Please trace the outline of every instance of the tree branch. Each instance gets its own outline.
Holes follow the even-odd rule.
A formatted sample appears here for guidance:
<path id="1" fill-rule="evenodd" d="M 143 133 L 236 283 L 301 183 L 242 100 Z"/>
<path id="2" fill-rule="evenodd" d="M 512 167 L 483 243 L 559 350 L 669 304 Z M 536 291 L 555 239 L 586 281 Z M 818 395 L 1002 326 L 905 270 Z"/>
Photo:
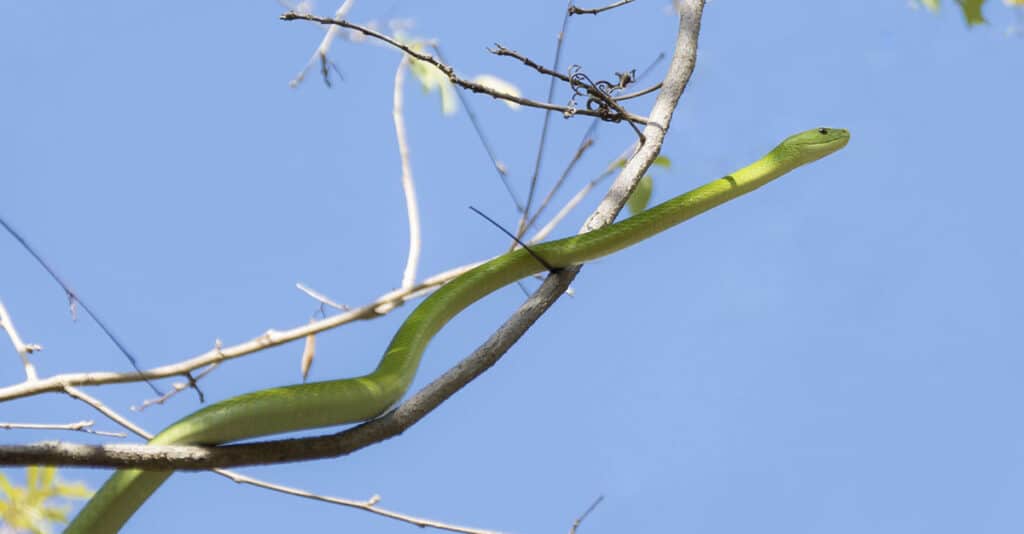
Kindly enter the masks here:
<path id="1" fill-rule="evenodd" d="M 330 63 L 327 57 L 327 55 L 334 40 L 341 31 L 341 27 L 337 26 L 330 26 L 320 44 L 300 72 L 289 84 L 293 88 L 297 87 L 303 81 L 306 74 L 316 61 L 320 61 L 325 83 L 330 86 L 327 67 Z M 345 0 L 342 4 L 336 11 L 334 17 L 338 19 L 343 19 L 348 13 L 354 5 L 354 0 Z"/>
<path id="2" fill-rule="evenodd" d="M 393 97 L 393 119 L 401 166 L 401 183 L 406 202 L 409 231 L 409 249 L 406 266 L 403 273 L 401 285 L 402 289 L 408 289 L 414 286 L 421 248 L 420 223 L 418 204 L 412 172 L 403 111 L 404 104 L 403 93 L 405 73 L 409 63 L 408 56 L 403 56 L 396 71 L 394 82 Z"/>
<path id="3" fill-rule="evenodd" d="M 633 2 L 635 0 L 621 0 L 612 4 L 597 8 L 580 8 L 574 5 L 569 8 L 569 14 L 574 15 L 587 14 L 596 15 L 602 12 L 610 10 Z"/>
<path id="4" fill-rule="evenodd" d="M 150 379 L 184 375 L 198 368 L 236 358 L 274 346 L 290 342 L 358 320 L 369 320 L 386 314 L 404 303 L 425 293 L 475 267 L 479 262 L 448 270 L 430 277 L 407 289 L 397 289 L 381 296 L 367 305 L 311 323 L 282 331 L 270 330 L 251 340 L 229 347 L 220 347 L 219 343 L 215 348 L 191 359 L 137 373 L 95 372 L 62 374 L 36 380 L 29 380 L 0 389 L 0 402 L 50 392 L 62 391 L 68 386 L 91 386 L 107 384 L 135 382 Z"/>
<path id="5" fill-rule="evenodd" d="M 304 20 L 326 24 L 331 24 L 355 30 L 365 35 L 382 41 L 421 61 L 428 63 L 443 72 L 453 84 L 474 92 L 487 94 L 495 98 L 517 103 L 524 106 L 560 112 L 564 114 L 570 112 L 570 108 L 533 100 L 496 90 L 485 85 L 464 79 L 455 74 L 454 68 L 442 62 L 433 56 L 416 50 L 388 36 L 376 31 L 347 21 L 294 12 L 288 12 L 281 15 L 281 20 L 289 21 L 296 20 Z M 633 123 L 646 124 L 648 119 L 627 112 L 621 115 L 609 115 L 606 111 L 579 109 L 572 112 L 577 115 L 598 117 L 607 120 L 625 120 Z"/>
<path id="6" fill-rule="evenodd" d="M 21 360 L 25 370 L 26 375 L 26 379 L 29 383 L 38 379 L 35 368 L 29 358 L 29 354 L 43 349 L 41 346 L 36 344 L 27 344 L 23 342 L 16 328 L 10 315 L 2 301 L 0 301 L 0 328 L 6 332 Z"/>

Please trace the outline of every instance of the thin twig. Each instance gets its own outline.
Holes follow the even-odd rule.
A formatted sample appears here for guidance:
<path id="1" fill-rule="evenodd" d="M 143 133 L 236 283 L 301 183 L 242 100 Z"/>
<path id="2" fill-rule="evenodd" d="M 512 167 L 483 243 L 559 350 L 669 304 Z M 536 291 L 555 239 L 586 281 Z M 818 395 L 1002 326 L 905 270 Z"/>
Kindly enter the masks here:
<path id="1" fill-rule="evenodd" d="M 106 335 L 129 361 L 134 369 L 141 375 L 142 371 L 138 365 L 136 359 L 99 317 L 71 288 L 40 255 L 30 246 L 28 242 L 7 223 L 0 217 L 0 226 L 4 227 L 39 264 L 44 268 L 54 281 L 60 285 L 68 298 L 73 316 L 76 303 L 81 305 L 82 309 L 89 315 Z M 163 393 L 147 378 L 141 377 L 158 395 Z"/>
<path id="2" fill-rule="evenodd" d="M 579 87 L 583 87 L 590 96 L 586 107 L 590 110 L 590 104 L 595 101 L 599 103 L 597 111 L 602 111 L 609 120 L 614 120 L 615 117 L 624 117 L 628 112 L 607 92 L 600 87 L 601 82 L 589 83 L 590 78 L 581 72 L 571 77 L 574 90 Z M 637 135 L 642 143 L 645 141 L 645 136 L 633 122 L 627 122 Z M 624 87 L 626 82 L 622 74 L 616 73 L 620 75 L 620 81 L 619 88 Z M 608 115 L 609 109 L 616 113 Z M 574 108 L 573 113 L 579 112 Z"/>
<path id="3" fill-rule="evenodd" d="M 589 9 L 576 7 L 575 5 L 571 5 L 569 9 L 569 15 L 590 14 L 595 15 L 633 2 L 635 0 L 622 0 L 603 7 Z"/>
<path id="4" fill-rule="evenodd" d="M 246 484 L 290 495 L 333 504 L 354 508 L 423 528 L 432 528 L 452 532 L 467 534 L 499 534 L 498 531 L 479 529 L 461 526 L 392 511 L 378 507 L 377 504 L 381 499 L 377 494 L 364 501 L 354 500 L 321 495 L 299 489 L 263 481 L 246 476 L 233 471 L 222 469 L 213 470 L 237 483 Z"/>
<path id="5" fill-rule="evenodd" d="M 482 263 L 477 262 L 448 270 L 423 280 L 410 288 L 394 290 L 361 307 L 311 323 L 291 328 L 284 331 L 270 330 L 251 340 L 226 348 L 219 345 L 204 353 L 187 360 L 137 373 L 98 372 L 62 374 L 0 388 L 0 402 L 44 393 L 64 390 L 64 386 L 91 386 L 115 383 L 125 383 L 158 378 L 183 375 L 193 370 L 215 363 L 236 358 L 274 346 L 300 339 L 312 333 L 317 333 L 359 320 L 369 320 L 386 314 L 404 303 L 430 291 Z"/>
<path id="6" fill-rule="evenodd" d="M 309 296 L 322 304 L 344 312 L 351 310 L 349 306 L 335 302 L 321 293 L 316 291 L 301 283 L 296 283 L 296 287 L 300 290 L 304 292 Z"/>
<path id="7" fill-rule="evenodd" d="M 556 193 L 558 192 L 565 181 L 585 152 L 588 149 L 593 145 L 593 139 L 588 137 L 581 144 L 564 170 L 559 178 L 545 197 L 529 220 L 526 225 L 526 229 L 533 227 L 537 220 L 544 211 Z"/>
<path id="8" fill-rule="evenodd" d="M 569 531 L 569 534 L 575 534 L 577 530 L 581 524 L 598 505 L 604 500 L 604 496 L 601 495 L 574 521 Z"/>
<path id="9" fill-rule="evenodd" d="M 651 93 L 660 89 L 661 87 L 661 83 L 659 83 L 645 89 L 623 95 L 617 96 L 613 98 L 616 102 L 618 102 L 635 98 Z"/>
<path id="10" fill-rule="evenodd" d="M 313 65 L 318 61 L 324 66 L 331 64 L 327 55 L 334 40 L 341 31 L 341 27 L 337 26 L 330 26 L 321 42 L 307 63 L 295 78 L 289 82 L 290 87 L 296 88 L 303 81 L 306 74 Z M 354 0 L 345 0 L 335 13 L 334 18 L 339 19 L 343 19 L 354 4 Z M 327 68 L 321 68 L 325 82 L 329 87 L 330 83 Z"/>
<path id="11" fill-rule="evenodd" d="M 553 218 L 530 239 L 529 243 L 536 243 L 546 238 L 561 221 L 601 182 L 613 173 L 620 166 L 619 162 L 624 160 L 636 150 L 638 144 L 634 143 L 609 165 L 603 173 L 588 183 L 573 197 L 567 202 Z M 602 121 L 595 117 L 581 137 L 580 147 L 593 142 L 593 136 Z M 666 55 L 662 51 L 637 77 L 637 81 L 645 78 Z M 532 227 L 536 222 L 536 216 L 530 222 L 528 226 Z M 663 84 L 659 82 L 654 86 L 660 88 Z M 553 195 L 557 188 L 553 188 L 549 195 Z"/>
<path id="12" fill-rule="evenodd" d="M 544 115 L 533 172 L 531 176 L 525 208 L 521 216 L 517 230 L 516 235 L 521 237 L 526 230 L 526 224 L 531 214 L 531 208 L 539 178 L 550 120 L 551 114 L 549 110 Z M 561 28 L 557 36 L 555 54 L 552 71 L 557 72 L 560 67 L 561 55 L 569 18 L 568 11 L 563 19 Z M 554 96 L 556 77 L 549 80 L 548 92 L 546 102 L 551 103 Z M 572 6 L 572 0 L 569 0 L 569 5 Z"/>
<path id="13" fill-rule="evenodd" d="M 524 209 L 508 179 L 508 172 L 505 166 L 497 157 L 469 101 L 461 90 L 455 92 L 471 123 L 495 170 L 513 202 L 518 212 L 521 213 Z M 432 47 L 442 62 L 446 62 L 444 56 L 438 44 L 433 44 Z"/>
<path id="14" fill-rule="evenodd" d="M 472 206 L 468 207 L 477 214 L 482 217 L 493 225 L 514 241 L 518 246 L 523 248 L 540 264 L 545 268 L 547 272 L 551 273 L 558 272 L 559 268 L 554 267 L 550 264 L 530 247 L 524 243 L 512 233 L 483 212 Z"/>
<path id="15" fill-rule="evenodd" d="M 614 174 L 616 170 L 621 167 L 621 162 L 631 154 L 637 150 L 639 144 L 635 143 L 628 148 L 617 158 L 611 162 L 601 174 L 589 182 L 567 202 L 553 218 L 543 227 L 539 230 L 529 239 L 528 243 L 536 243 L 545 239 L 553 230 L 593 189 L 606 179 Z"/>
<path id="16" fill-rule="evenodd" d="M 29 359 L 29 354 L 43 349 L 41 346 L 36 344 L 27 344 L 23 342 L 16 328 L 10 315 L 2 301 L 0 301 L 0 329 L 6 331 L 15 349 L 22 361 L 26 376 L 26 380 L 30 382 L 39 379 L 34 366 Z"/>
<path id="17" fill-rule="evenodd" d="M 365 35 L 382 41 L 404 52 L 441 70 L 453 84 L 476 93 L 483 93 L 499 99 L 517 103 L 524 106 L 560 112 L 564 114 L 569 111 L 568 107 L 532 100 L 500 91 L 483 84 L 464 79 L 456 75 L 452 67 L 440 61 L 432 55 L 417 51 L 410 47 L 372 29 L 342 20 L 338 20 L 306 14 L 290 12 L 281 15 L 281 20 L 289 21 L 296 20 L 304 20 L 326 24 L 331 24 L 355 30 Z M 645 125 L 649 122 L 647 118 L 627 112 L 624 116 L 615 116 L 614 120 L 625 120 L 633 123 Z M 607 112 L 580 109 L 575 111 L 576 115 L 596 117 L 609 119 Z"/>
<path id="18" fill-rule="evenodd" d="M 194 386 L 196 381 L 197 382 L 205 377 L 219 366 L 219 363 L 213 363 L 196 375 L 193 379 L 188 382 L 176 382 L 172 384 L 170 391 L 156 398 L 144 400 L 142 404 L 138 406 L 131 406 L 131 410 L 137 412 L 141 412 L 150 406 L 155 405 L 161 405 L 171 398 L 175 396 L 182 391 Z"/>
<path id="19" fill-rule="evenodd" d="M 498 56 L 512 57 L 518 60 L 528 67 L 532 68 L 542 74 L 556 78 L 570 84 L 571 80 L 569 76 L 555 70 L 549 69 L 537 63 L 531 59 L 513 50 L 507 48 L 499 43 L 495 43 L 495 49 L 487 49 L 489 52 Z"/>
<path id="20" fill-rule="evenodd" d="M 401 288 L 406 289 L 410 288 L 415 284 L 416 274 L 421 248 L 420 225 L 419 211 L 409 156 L 409 151 L 403 114 L 403 92 L 405 73 L 409 64 L 408 56 L 403 56 L 396 71 L 394 82 L 393 99 L 393 118 L 401 164 L 401 182 L 406 202 L 409 231 L 409 249 L 407 261 L 403 274 Z"/>
<path id="21" fill-rule="evenodd" d="M 153 437 L 147 432 L 113 410 L 97 399 L 72 386 L 67 386 L 62 389 L 69 396 L 87 404 L 116 423 L 134 433 L 143 437 L 148 440 Z"/>
<path id="22" fill-rule="evenodd" d="M 94 421 L 88 420 L 84 420 L 73 423 L 61 424 L 16 423 L 10 423 L 0 422 L 0 429 L 23 429 L 46 430 L 61 430 L 78 431 L 101 436 L 109 437 L 124 438 L 128 436 L 124 433 L 95 430 L 91 428 L 94 424 Z"/>

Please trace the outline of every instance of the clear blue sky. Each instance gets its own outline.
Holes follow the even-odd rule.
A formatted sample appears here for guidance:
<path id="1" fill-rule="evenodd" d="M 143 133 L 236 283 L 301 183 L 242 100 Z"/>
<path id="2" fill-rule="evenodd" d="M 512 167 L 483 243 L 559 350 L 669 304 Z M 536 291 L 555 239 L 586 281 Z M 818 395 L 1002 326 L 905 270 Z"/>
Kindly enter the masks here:
<path id="1" fill-rule="evenodd" d="M 1024 527 L 1024 387 L 1020 330 L 1024 307 L 1020 143 L 1024 40 L 1005 36 L 1015 17 L 993 0 L 990 25 L 968 31 L 951 1 L 937 17 L 899 1 L 787 2 L 710 2 L 704 20 L 698 66 L 664 147 L 673 169 L 657 173 L 655 200 L 662 200 L 745 165 L 792 132 L 822 125 L 848 127 L 854 137 L 845 151 L 628 251 L 587 266 L 575 283 L 576 297 L 562 299 L 499 365 L 404 435 L 346 458 L 243 470 L 257 477 L 331 495 L 359 498 L 380 494 L 386 507 L 443 521 L 517 532 L 561 532 L 598 494 L 606 497 L 581 532 L 1019 533 Z M 359 305 L 400 284 L 407 238 L 390 107 L 396 52 L 376 45 L 339 43 L 332 54 L 346 78 L 329 90 L 313 75 L 297 90 L 287 85 L 319 41 L 319 28 L 280 20 L 274 1 L 174 5 L 8 2 L 1 18 L 0 213 L 23 232 L 122 337 L 148 368 L 207 351 L 218 337 L 228 344 L 306 322 L 317 307 L 293 285 L 302 281 L 340 301 Z M 423 276 L 498 253 L 506 246 L 498 232 L 465 208 L 471 204 L 510 224 L 515 213 L 463 113 L 444 119 L 435 98 L 408 86 L 407 121 L 424 225 Z M 174 476 L 132 520 L 129 532 L 415 532 L 416 528 L 359 512 L 235 485 L 210 473 Z M 483 49 L 496 41 L 550 64 L 563 2 L 363 2 L 351 14 L 352 19 L 412 18 L 417 36 L 437 38 L 461 73 L 496 73 L 542 99 L 547 81 Z M 0 234 L 0 294 L 27 340 L 47 347 L 35 360 L 42 374 L 130 368 L 89 319 L 70 322 L 63 293 L 11 238 Z M 659 51 L 670 52 L 676 26 L 663 1 L 648 0 L 603 16 L 572 19 L 563 58 L 597 75 L 646 66 Z M 354 375 L 371 368 L 410 306 L 382 319 L 320 335 L 315 380 Z M 514 286 L 469 309 L 432 343 L 416 383 L 422 385 L 476 347 L 524 297 Z M 486 97 L 469 97 L 520 192 L 525 191 L 543 115 L 533 110 L 510 111 Z M 208 400 L 297 381 L 300 345 L 289 345 L 225 365 L 201 384 Z M 3 404 L 0 420 L 56 423 L 95 418 L 104 431 L 116 428 L 82 404 L 57 394 Z M 633 137 L 625 125 L 603 125 L 563 200 L 619 153 Z M 555 118 L 542 177 L 546 185 L 557 177 L 589 121 Z M 152 432 L 200 406 L 190 393 L 131 418 Z M 89 389 L 122 414 L 152 393 L 139 384 Z M 52 439 L 103 442 L 82 434 L 5 431 L 4 443 Z M 15 353 L 1 348 L 0 382 L 10 384 L 24 379 Z M 106 471 L 65 469 L 62 476 L 99 487 Z M 583 211 L 559 230 L 574 233 Z M 646 114 L 650 100 L 632 106 Z"/>

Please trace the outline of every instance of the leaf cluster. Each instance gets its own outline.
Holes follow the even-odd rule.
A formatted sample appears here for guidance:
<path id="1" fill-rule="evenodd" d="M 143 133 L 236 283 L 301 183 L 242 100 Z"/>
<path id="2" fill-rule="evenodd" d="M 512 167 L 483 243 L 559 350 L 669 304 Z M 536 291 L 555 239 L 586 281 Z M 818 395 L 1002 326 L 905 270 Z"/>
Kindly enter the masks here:
<path id="1" fill-rule="evenodd" d="M 84 484 L 63 482 L 56 477 L 57 468 L 50 466 L 43 467 L 29 466 L 26 470 L 26 486 L 22 487 L 12 484 L 3 473 L 0 473 L 0 525 L 17 532 L 31 532 L 35 534 L 48 534 L 50 522 L 67 523 L 67 515 L 72 507 L 68 503 L 53 503 L 52 499 L 88 499 L 93 494 Z"/>

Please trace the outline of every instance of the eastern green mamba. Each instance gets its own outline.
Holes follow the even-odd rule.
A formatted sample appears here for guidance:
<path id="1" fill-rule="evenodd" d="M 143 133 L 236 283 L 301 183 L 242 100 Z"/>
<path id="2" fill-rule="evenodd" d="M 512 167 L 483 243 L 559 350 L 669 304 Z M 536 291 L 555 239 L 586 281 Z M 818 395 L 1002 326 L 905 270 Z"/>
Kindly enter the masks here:
<path id="1" fill-rule="evenodd" d="M 364 421 L 381 415 L 403 397 L 413 380 L 428 342 L 447 322 L 465 308 L 503 286 L 547 269 L 523 248 L 491 260 L 459 276 L 425 299 L 407 318 L 393 338 L 376 369 L 365 376 L 261 390 L 222 401 L 198 411 L 173 424 L 152 439 L 150 444 L 217 444 L 271 434 Z M 531 250 L 555 269 L 580 264 L 621 250 L 763 185 L 803 165 L 817 160 L 846 146 L 850 135 L 846 129 L 818 128 L 790 136 L 762 158 L 744 168 L 614 224 L 584 234 L 536 245 Z M 95 534 L 116 532 L 172 472 L 124 469 L 112 476 L 87 504 L 68 527 L 65 533 Z"/>

